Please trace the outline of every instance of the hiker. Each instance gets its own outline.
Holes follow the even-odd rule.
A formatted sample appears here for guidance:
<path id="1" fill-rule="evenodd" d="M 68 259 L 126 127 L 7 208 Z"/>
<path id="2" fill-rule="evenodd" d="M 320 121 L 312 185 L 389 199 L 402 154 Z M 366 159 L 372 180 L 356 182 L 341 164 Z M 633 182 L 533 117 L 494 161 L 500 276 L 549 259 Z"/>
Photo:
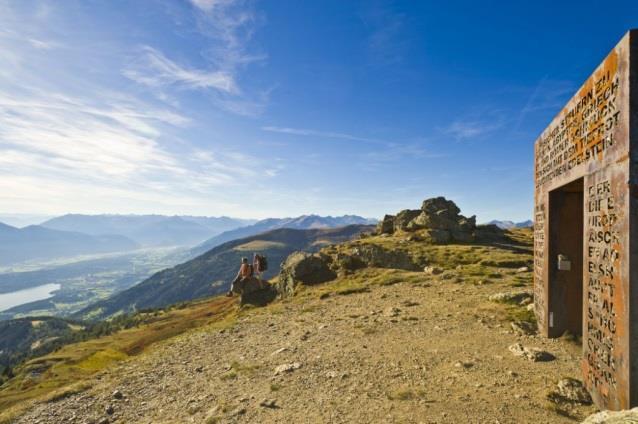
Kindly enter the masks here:
<path id="1" fill-rule="evenodd" d="M 237 289 L 237 284 L 240 283 L 246 279 L 253 276 L 253 267 L 248 262 L 248 258 L 242 256 L 240 268 L 237 275 L 231 284 L 231 288 L 227 294 L 230 298 Z"/>
<path id="2" fill-rule="evenodd" d="M 262 270 L 260 262 L 261 258 L 261 256 L 256 253 L 254 253 L 253 258 L 253 268 L 254 272 L 259 280 L 261 280 Z"/>
<path id="3" fill-rule="evenodd" d="M 253 260 L 253 269 L 257 276 L 258 277 L 259 287 L 263 289 L 265 282 L 262 277 L 263 273 L 268 269 L 268 262 L 266 256 L 256 253 L 254 253 Z"/>

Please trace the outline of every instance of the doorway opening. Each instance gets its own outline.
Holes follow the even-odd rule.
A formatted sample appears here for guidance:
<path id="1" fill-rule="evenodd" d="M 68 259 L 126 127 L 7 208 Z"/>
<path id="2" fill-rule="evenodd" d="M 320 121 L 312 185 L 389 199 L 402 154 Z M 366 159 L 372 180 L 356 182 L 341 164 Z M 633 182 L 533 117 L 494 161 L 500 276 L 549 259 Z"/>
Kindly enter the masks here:
<path id="1" fill-rule="evenodd" d="M 548 336 L 553 337 L 559 337 L 566 333 L 578 338 L 583 335 L 583 258 L 584 242 L 583 238 L 584 216 L 584 210 L 583 177 L 554 190 L 549 193 L 549 284 L 548 290 L 549 318 L 549 327 Z"/>

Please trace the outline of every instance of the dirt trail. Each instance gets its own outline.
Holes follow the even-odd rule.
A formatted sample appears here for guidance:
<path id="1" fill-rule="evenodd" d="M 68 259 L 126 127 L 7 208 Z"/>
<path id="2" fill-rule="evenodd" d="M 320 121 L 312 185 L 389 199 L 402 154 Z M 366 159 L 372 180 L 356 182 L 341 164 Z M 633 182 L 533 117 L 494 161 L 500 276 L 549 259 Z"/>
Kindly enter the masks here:
<path id="1" fill-rule="evenodd" d="M 516 335 L 502 319 L 504 306 L 486 300 L 490 294 L 513 289 L 498 282 L 485 285 L 461 284 L 422 274 L 422 280 L 391 285 L 371 285 L 368 292 L 321 296 L 328 288 L 308 289 L 292 300 L 244 312 L 234 326 L 224 330 L 206 328 L 175 338 L 99 377 L 87 391 L 50 403 L 39 405 L 18 419 L 17 423 L 175 423 L 180 422 L 309 423 L 571 423 L 593 412 L 593 407 L 574 405 L 558 414 L 545 397 L 559 379 L 568 376 L 579 378 L 579 347 L 568 342 Z M 513 355 L 507 348 L 515 342 L 549 351 L 557 358 L 549 362 L 531 362 Z"/>

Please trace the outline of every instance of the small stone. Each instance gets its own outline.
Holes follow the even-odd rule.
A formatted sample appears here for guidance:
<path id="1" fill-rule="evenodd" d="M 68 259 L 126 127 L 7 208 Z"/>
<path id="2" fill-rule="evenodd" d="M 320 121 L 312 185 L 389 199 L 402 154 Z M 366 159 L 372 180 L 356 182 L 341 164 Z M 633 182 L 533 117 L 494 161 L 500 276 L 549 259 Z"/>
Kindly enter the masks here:
<path id="1" fill-rule="evenodd" d="M 275 375 L 277 375 L 285 373 L 289 373 L 300 368 L 301 368 L 301 364 L 299 362 L 295 362 L 293 363 L 283 364 L 276 367 L 275 370 Z"/>
<path id="2" fill-rule="evenodd" d="M 523 273 L 528 272 L 530 271 L 529 267 L 525 266 L 519 268 L 515 271 L 518 273 Z"/>
<path id="3" fill-rule="evenodd" d="M 527 311 L 534 311 L 535 309 L 535 307 L 533 303 L 531 303 L 527 305 L 526 308 Z"/>
<path id="4" fill-rule="evenodd" d="M 290 350 L 286 347 L 281 347 L 283 348 L 278 349 L 271 354 L 271 356 L 273 356 L 279 354 L 288 350 Z"/>
<path id="5" fill-rule="evenodd" d="M 443 271 L 442 269 L 437 267 L 431 266 L 426 266 L 425 268 L 424 266 L 423 272 L 429 275 L 437 275 L 442 273 Z"/>
<path id="6" fill-rule="evenodd" d="M 199 366 L 195 368 L 195 371 L 199 373 L 203 372 L 204 367 L 203 366 Z"/>
<path id="7" fill-rule="evenodd" d="M 556 358 L 550 353 L 537 348 L 533 348 L 525 347 L 520 343 L 515 343 L 508 348 L 515 356 L 519 356 L 532 362 L 539 362 L 550 361 Z"/>
<path id="8" fill-rule="evenodd" d="M 114 408 L 112 407 L 114 406 L 108 405 L 105 409 L 106 414 L 111 415 L 115 412 Z"/>
<path id="9" fill-rule="evenodd" d="M 99 423 L 97 424 L 109 424 L 110 422 L 108 418 L 103 418 L 97 422 Z"/>
<path id="10" fill-rule="evenodd" d="M 123 395 L 121 391 L 119 390 L 115 390 L 112 395 L 114 399 L 118 399 L 118 400 L 123 398 Z"/>
<path id="11" fill-rule="evenodd" d="M 519 303 L 526 298 L 533 299 L 533 294 L 529 291 L 520 291 L 518 292 L 503 292 L 494 294 L 488 297 L 488 300 L 499 303 Z"/>
<path id="12" fill-rule="evenodd" d="M 261 406 L 267 408 L 275 408 L 277 407 L 275 399 L 264 399 L 258 404 Z"/>

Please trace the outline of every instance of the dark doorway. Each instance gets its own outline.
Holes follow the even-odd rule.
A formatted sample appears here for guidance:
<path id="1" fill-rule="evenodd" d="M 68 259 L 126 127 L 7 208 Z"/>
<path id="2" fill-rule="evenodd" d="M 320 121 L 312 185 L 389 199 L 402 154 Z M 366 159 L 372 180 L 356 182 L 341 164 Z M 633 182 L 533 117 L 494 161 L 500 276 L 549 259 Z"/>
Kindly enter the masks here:
<path id="1" fill-rule="evenodd" d="M 549 197 L 549 287 L 549 337 L 559 337 L 567 332 L 575 336 L 581 336 L 583 329 L 583 248 L 584 205 L 583 188 L 583 179 L 581 178 L 550 192 Z"/>

